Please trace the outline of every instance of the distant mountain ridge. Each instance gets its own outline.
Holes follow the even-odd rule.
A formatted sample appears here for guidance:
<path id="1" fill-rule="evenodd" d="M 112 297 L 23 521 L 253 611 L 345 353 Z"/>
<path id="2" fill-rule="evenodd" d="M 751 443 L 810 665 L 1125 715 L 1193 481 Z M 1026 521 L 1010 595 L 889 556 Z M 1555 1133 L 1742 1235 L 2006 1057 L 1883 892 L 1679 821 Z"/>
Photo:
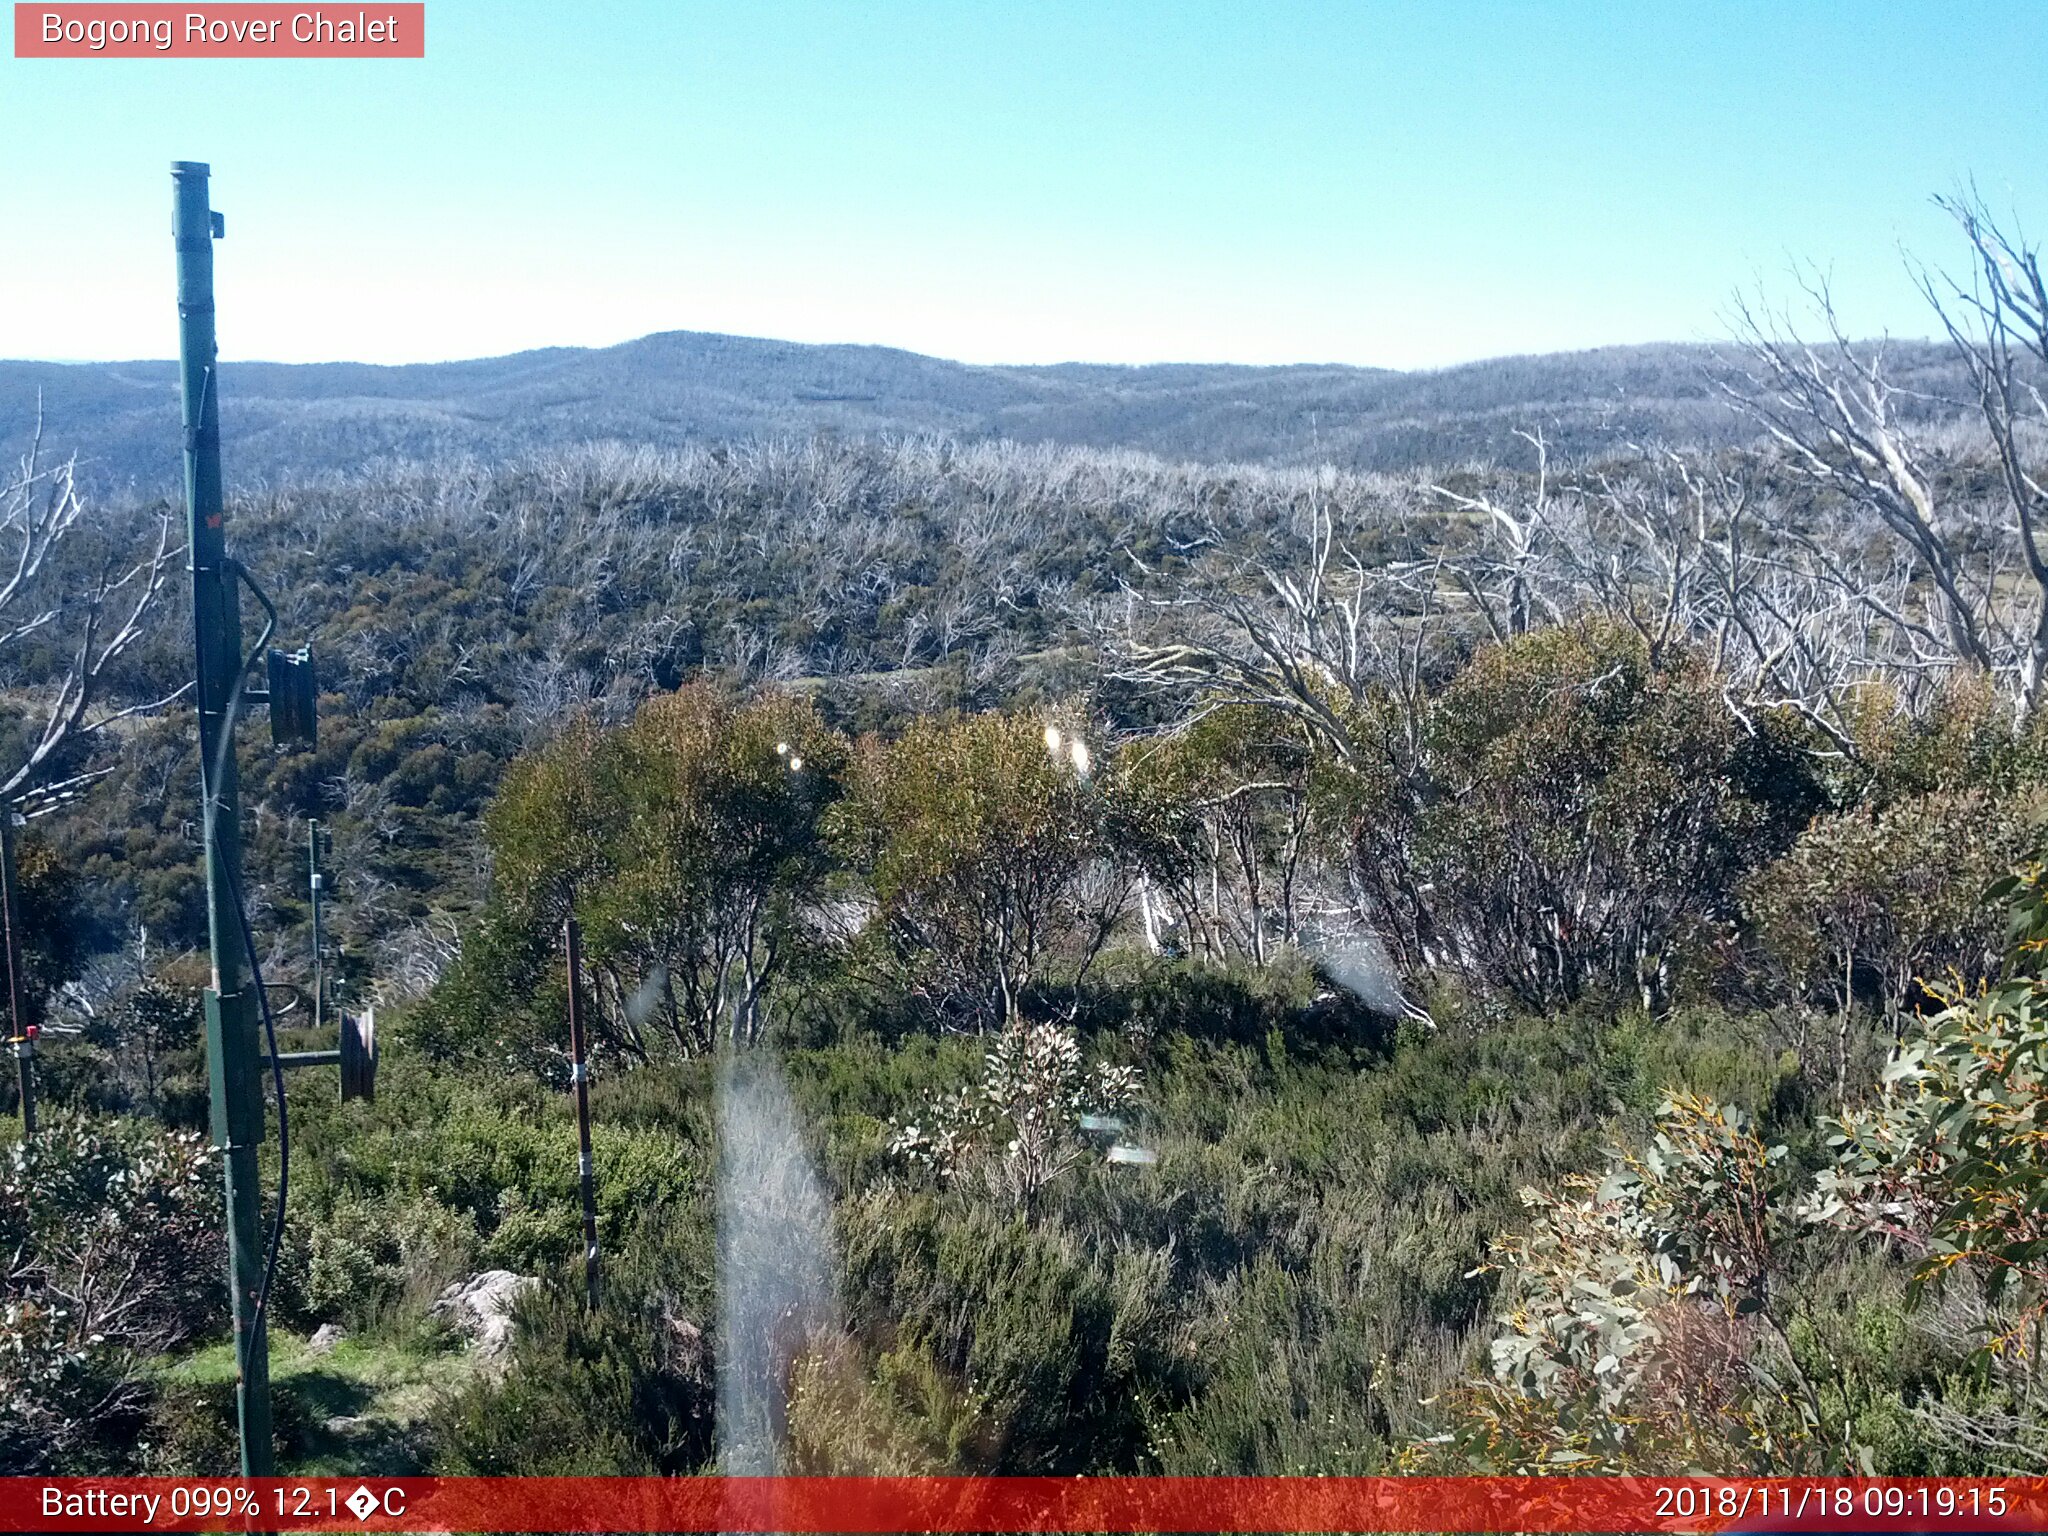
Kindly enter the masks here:
<path id="1" fill-rule="evenodd" d="M 229 481 L 283 481 L 390 457 L 503 456 L 596 440 L 667 444 L 759 437 L 922 433 L 1137 449 L 1176 459 L 1278 463 L 1329 461 L 1350 469 L 1390 469 L 1527 455 L 1515 431 L 1540 427 L 1564 453 L 1594 452 L 1629 441 L 1724 442 L 1744 434 L 1708 386 L 1708 347 L 1660 344 L 1487 361 L 1421 373 L 1335 365 L 975 366 L 879 346 L 813 345 L 695 332 L 663 332 L 604 349 L 553 348 L 469 361 L 413 365 L 228 363 L 221 374 Z M 58 363 L 0 361 L 0 450 L 20 454 L 41 397 L 47 445 L 79 454 L 95 484 L 155 491 L 173 485 L 179 468 L 176 370 L 172 362 Z M 1939 366 L 1935 348 L 1908 346 L 1908 365 Z"/>

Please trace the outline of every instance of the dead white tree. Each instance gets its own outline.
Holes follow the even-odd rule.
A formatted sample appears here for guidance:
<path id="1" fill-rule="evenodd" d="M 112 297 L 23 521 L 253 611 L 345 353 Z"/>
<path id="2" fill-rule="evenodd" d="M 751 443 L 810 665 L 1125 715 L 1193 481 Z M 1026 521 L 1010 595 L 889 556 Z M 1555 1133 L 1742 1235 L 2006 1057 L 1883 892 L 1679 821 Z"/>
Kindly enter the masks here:
<path id="1" fill-rule="evenodd" d="M 1900 416 L 1901 393 L 1888 371 L 1885 345 L 1853 343 L 1842 326 L 1825 280 L 1810 277 L 1802 284 L 1828 337 L 1818 346 L 1802 339 L 1785 316 L 1774 316 L 1738 298 L 1734 326 L 1749 363 L 1721 382 L 1724 395 L 1784 450 L 1787 464 L 1815 485 L 1838 493 L 1850 505 L 1870 512 L 1911 552 L 1933 590 L 1932 617 L 1957 661 L 1989 671 L 1994 661 L 1984 622 L 1982 589 L 1965 567 L 1939 509 L 1923 444 Z"/>
<path id="2" fill-rule="evenodd" d="M 28 712 L 27 747 L 18 764 L 0 771 L 0 805 L 12 806 L 33 794 L 42 804 L 56 803 L 96 775 L 60 776 L 72 749 L 118 720 L 160 708 L 187 691 L 182 687 L 162 697 L 110 707 L 103 697 L 116 664 L 146 633 L 149 616 L 182 552 L 169 513 L 159 514 L 154 539 L 141 555 L 112 555 L 84 573 L 59 553 L 79 545 L 88 526 L 86 505 L 77 484 L 75 459 L 44 464 L 40 415 L 30 445 L 13 477 L 0 488 L 0 598 L 0 652 L 34 638 L 62 646 L 67 662 L 55 678 L 24 680 L 17 691 Z"/>
<path id="3" fill-rule="evenodd" d="M 1356 707 L 1375 689 L 1417 668 L 1438 616 L 1435 579 L 1419 580 L 1412 564 L 1371 565 L 1339 540 L 1327 488 L 1315 484 L 1298 516 L 1297 561 L 1220 562 L 1162 597 L 1126 582 L 1121 629 L 1103 637 L 1115 679 L 1155 691 L 1182 691 L 1222 701 L 1256 704 L 1293 717 L 1342 760 L 1355 756 Z"/>
<path id="4" fill-rule="evenodd" d="M 1518 504 L 1507 504 L 1490 493 L 1464 494 L 1437 483 L 1428 486 L 1430 493 L 1476 521 L 1478 534 L 1474 548 L 1445 565 L 1446 573 L 1483 619 L 1492 638 L 1504 642 L 1530 631 L 1538 621 L 1564 622 L 1553 588 L 1553 567 L 1561 551 L 1557 509 L 1553 502 L 1550 454 L 1542 432 L 1517 430 L 1515 435 L 1531 445 L 1536 456 L 1534 479 Z"/>
<path id="5" fill-rule="evenodd" d="M 2000 228 L 1974 195 L 1941 200 L 1970 240 L 1976 267 L 1969 282 L 1916 274 L 1970 379 L 2004 491 L 2003 513 L 1960 491 L 1930 419 L 1941 407 L 1960 404 L 1898 383 L 1886 344 L 1851 342 L 1822 279 L 1801 280 L 1824 339 L 1805 341 L 1788 317 L 1738 299 L 1734 323 L 1743 356 L 1718 380 L 1724 396 L 1763 430 L 1787 468 L 1823 496 L 1767 529 L 1816 594 L 1853 604 L 1862 622 L 1846 626 L 1863 658 L 1912 690 L 1923 680 L 1957 670 L 1985 673 L 2009 690 L 2021 717 L 2037 707 L 2048 662 L 2048 556 L 2041 547 L 2041 521 L 2048 504 L 2040 476 L 2041 368 L 2048 365 L 2048 319 L 2037 250 Z M 1903 557 L 1903 566 L 1880 551 L 1886 543 Z"/>
<path id="6" fill-rule="evenodd" d="M 2048 435 L 2048 403 L 2042 387 L 2048 376 L 2048 297 L 2039 250 L 1995 220 L 1981 196 L 1973 189 L 1935 201 L 1955 219 L 1972 248 L 1972 276 L 1967 282 L 1919 272 L 1920 288 L 1940 318 L 1974 385 L 1978 410 L 1991 441 L 2030 591 L 2031 621 L 2017 624 L 2017 693 L 2021 711 L 2029 713 L 2038 705 L 2048 658 L 2048 557 L 2042 549 L 2042 523 L 2048 516 L 2048 485 L 2044 485 L 2044 435 Z"/>
<path id="7" fill-rule="evenodd" d="M 1388 775 L 1412 788 L 1389 792 L 1385 815 L 1363 816 L 1353 830 L 1354 845 L 1337 884 L 1349 886 L 1355 911 L 1408 963 L 1424 967 L 1441 957 L 1427 890 L 1415 870 L 1407 810 L 1425 765 L 1428 690 L 1466 640 L 1444 599 L 1453 589 L 1440 556 L 1373 563 L 1338 530 L 1331 486 L 1318 479 L 1293 511 L 1293 538 L 1272 559 L 1245 564 L 1220 554 L 1227 545 L 1217 532 L 1216 555 L 1164 596 L 1126 584 L 1120 623 L 1097 622 L 1111 677 L 1124 685 L 1189 699 L 1193 708 L 1182 729 L 1219 705 L 1251 705 L 1297 723 L 1314 751 L 1369 777 Z M 1292 911 L 1300 847 L 1282 846 L 1290 935 L 1299 925 Z M 1211 847 L 1209 922 L 1220 923 L 1221 847 Z M 1266 793 L 1286 786 L 1260 782 L 1225 788 L 1226 795 Z M 1373 510 L 1395 521 L 1409 508 L 1384 505 Z M 1298 844 L 1301 830 L 1285 820 L 1287 843 Z M 1196 932 L 1196 903 L 1189 903 L 1189 932 Z M 1197 805 L 1197 816 L 1212 816 L 1215 807 Z"/>
<path id="8" fill-rule="evenodd" d="M 1639 636 L 1653 660 L 1677 643 L 1696 646 L 1710 656 L 1729 710 L 1744 730 L 1755 730 L 1759 715 L 1782 709 L 1805 720 L 1838 752 L 1853 752 L 1852 715 L 1855 692 L 1898 661 L 1872 649 L 1881 634 L 1862 611 L 1873 603 L 1896 615 L 1912 576 L 1896 564 L 1888 575 L 1864 566 L 1851 573 L 1838 555 L 1795 530 L 1768 490 L 1760 490 L 1753 475 L 1709 457 L 1637 448 L 1625 466 L 1608 465 L 1591 474 L 1581 492 L 1579 535 L 1566 543 L 1559 563 L 1580 590 L 1559 600 L 1573 609 L 1589 607 L 1624 622 Z"/>
<path id="9" fill-rule="evenodd" d="M 1635 632 L 1654 663 L 1677 645 L 1698 646 L 1713 659 L 1731 714 L 1749 731 L 1762 713 L 1784 708 L 1808 720 L 1836 752 L 1853 750 L 1849 724 L 1855 692 L 1887 669 L 1910 668 L 1914 657 L 1875 644 L 1883 636 L 1863 609 L 1875 606 L 1905 635 L 1912 624 L 1903 614 L 1912 577 L 1850 558 L 1872 543 L 1859 527 L 1839 530 L 1835 548 L 1799 531 L 1747 465 L 1638 444 L 1585 469 L 1556 465 L 1540 432 L 1517 433 L 1536 450 L 1533 477 L 1476 492 L 1432 484 L 1430 493 L 1468 519 L 1467 540 L 1451 540 L 1441 562 L 1446 610 L 1468 636 L 1506 642 L 1528 631 L 1597 613 Z"/>

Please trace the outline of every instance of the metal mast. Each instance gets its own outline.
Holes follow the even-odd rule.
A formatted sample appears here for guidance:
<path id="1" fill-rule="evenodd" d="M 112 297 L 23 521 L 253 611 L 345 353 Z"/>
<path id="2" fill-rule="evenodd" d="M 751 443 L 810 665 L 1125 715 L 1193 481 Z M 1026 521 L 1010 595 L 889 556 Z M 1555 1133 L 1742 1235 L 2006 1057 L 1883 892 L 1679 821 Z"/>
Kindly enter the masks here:
<path id="1" fill-rule="evenodd" d="M 213 1145 L 222 1153 L 228 1223 L 228 1275 L 238 1370 L 237 1399 L 243 1476 L 267 1476 L 273 1472 L 267 1342 L 258 1306 L 267 1261 L 261 1220 L 258 1155 L 264 1127 L 258 1006 L 245 966 L 238 891 L 241 861 L 238 782 L 230 709 L 239 706 L 244 666 L 236 571 L 226 552 L 219 436 L 212 242 L 224 233 L 223 220 L 210 208 L 207 164 L 174 161 L 174 237 L 177 265 L 188 548 L 192 566 L 196 683 L 212 977 L 205 999 Z"/>

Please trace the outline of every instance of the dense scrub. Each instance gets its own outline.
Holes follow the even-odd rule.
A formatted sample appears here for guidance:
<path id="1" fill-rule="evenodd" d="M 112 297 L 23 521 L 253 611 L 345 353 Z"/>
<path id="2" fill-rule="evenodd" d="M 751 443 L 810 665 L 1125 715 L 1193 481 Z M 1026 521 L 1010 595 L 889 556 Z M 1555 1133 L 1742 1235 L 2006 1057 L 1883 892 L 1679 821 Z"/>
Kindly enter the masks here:
<path id="1" fill-rule="evenodd" d="M 786 1357 L 785 1460 L 802 1470 L 1333 1471 L 1435 1466 L 2031 1468 L 2044 1454 L 2017 1361 L 2036 1292 L 1914 1291 L 1917 1242 L 1856 1218 L 1875 1183 L 1955 1172 L 1879 1074 L 1903 1042 L 1939 1101 L 1981 1040 L 2013 1042 L 2005 1014 L 1963 1028 L 1949 991 L 2035 985 L 1983 890 L 2036 846 L 2048 783 L 2037 727 L 2000 674 L 1855 661 L 1809 697 L 1777 696 L 1702 624 L 1648 620 L 1634 597 L 1499 562 L 1477 499 L 1558 494 L 1503 470 L 1468 471 L 1435 490 L 1411 479 L 1168 465 L 1132 456 L 916 442 L 580 454 L 498 467 L 416 467 L 266 493 L 234 509 L 247 558 L 324 660 L 321 745 L 289 756 L 244 744 L 250 891 L 281 1002 L 305 982 L 307 822 L 329 827 L 344 999 L 380 999 L 388 1056 L 376 1104 L 334 1105 L 316 1080 L 295 1096 L 292 1219 L 275 1306 L 280 1344 L 331 1321 L 433 1385 L 358 1461 L 479 1471 L 691 1471 L 712 1458 L 717 1359 L 715 1055 L 750 1048 L 780 1059 L 833 1211 L 837 1319 Z M 194 952 L 204 940 L 186 719 L 123 720 L 90 793 L 23 842 L 48 1088 L 83 1168 L 120 1163 L 203 1246 L 201 1183 L 164 1184 L 204 1118 Z M 47 1304 L 8 1315 L 12 1411 L 94 1425 L 71 1459 L 211 1470 L 224 1448 L 221 1384 L 190 1358 L 168 1373 L 150 1360 L 218 1329 L 197 1290 L 81 1347 Z M 606 1306 L 584 1314 L 558 943 L 572 914 L 586 940 Z M 429 1308 L 446 1283 L 487 1267 L 540 1276 L 503 1375 L 475 1370 Z M 342 1386 L 295 1351 L 280 1436 L 300 1465 L 333 1455 Z M 0 1212 L 39 1296 L 74 1283 L 60 1226 L 18 1181 Z M 171 627 L 123 657 L 125 698 L 174 682 L 183 651 Z M 1613 1281 L 1612 1339 L 1575 1333 L 1561 1301 Z M 32 633 L 5 653 L 18 693 L 60 664 Z M 1781 491 L 1773 465 L 1726 458 L 1715 468 Z M 1700 1193 L 1722 1176 L 1754 1197 L 1730 1211 Z M 1353 562 L 1350 598 L 1323 580 L 1333 547 Z M 1654 472 L 1602 467 L 1648 495 Z"/>
<path id="2" fill-rule="evenodd" d="M 451 1388 L 389 1463 L 484 1471 L 692 1470 L 712 1456 L 717 1288 L 713 1047 L 777 1049 L 834 1205 L 840 1322 L 790 1359 L 787 1455 L 812 1470 L 1361 1471 L 1430 1465 L 1843 1466 L 1949 1471 L 2003 1463 L 1955 1429 L 1973 1414 L 2019 1414 L 2004 1379 L 1970 1375 L 1978 1322 L 2008 1327 L 2013 1297 L 1908 1308 L 1909 1263 L 1802 1227 L 1713 1269 L 1663 1272 L 1646 1208 L 1686 1240 L 1714 1211 L 1661 1192 L 1607 1219 L 1597 1172 L 1610 1158 L 1640 1186 L 1733 1162 L 1771 1213 L 1833 1164 L 1820 1115 L 1868 1096 L 1878 1063 L 1925 1000 L 1888 984 L 1945 962 L 1990 975 L 2002 964 L 1974 865 L 1845 870 L 1843 827 L 2035 780 L 2025 743 L 1978 751 L 1987 720 L 1966 702 L 1873 740 L 1864 778 L 1881 789 L 1787 839 L 1778 805 L 1843 795 L 1830 769 L 1761 784 L 1696 660 L 1593 625 L 1486 648 L 1448 687 L 1441 770 L 1404 778 L 1364 763 L 1312 771 L 1255 719 L 1219 711 L 1164 764 L 1144 737 L 1075 755 L 1072 716 L 1054 748 L 1041 711 L 926 718 L 893 740 L 849 741 L 786 693 L 739 701 L 700 681 L 610 727 L 591 715 L 520 759 L 484 824 L 492 881 L 460 955 L 396 1032 L 375 1105 L 298 1101 L 292 1226 L 276 1317 L 289 1330 L 327 1321 L 412 1349 L 443 1350 L 424 1314 L 446 1281 L 485 1267 L 541 1274 L 507 1372 Z M 1406 818 L 1432 884 L 1456 877 L 1466 949 L 1381 986 L 1340 984 L 1355 958 L 1332 925 L 1335 873 L 1391 814 Z M 70 1048 L 69 1094 L 180 1118 L 192 1041 L 175 974 L 121 992 L 124 1024 Z M 561 1085 L 559 923 L 573 911 L 590 936 L 604 1310 L 581 1314 L 573 1134 Z M 1525 1289 L 1548 1273 L 1563 1293 L 1620 1265 L 1669 1293 L 1640 1314 L 1626 1381 L 1567 1353 L 1554 1374 L 1511 1368 L 1494 1336 L 1564 1349 Z M 1893 921 L 1840 971 L 1808 963 L 1785 891 L 1820 878 L 1865 880 Z M 1155 1162 L 1105 1162 L 1077 1116 L 1114 1110 Z M 1572 909 L 1627 936 L 1572 945 L 1551 892 L 1577 892 Z M 1689 1322 L 1702 1272 L 1735 1323 Z M 1160 793 L 1167 784 L 1239 782 L 1223 796 Z M 196 1454 L 187 1432 L 165 1438 L 162 1466 Z M 1643 1430 L 1603 1440 L 1601 1407 Z M 1725 1364 L 1696 1380 L 1686 1350 Z M 1614 1392 L 1652 1392 L 1649 1418 Z"/>

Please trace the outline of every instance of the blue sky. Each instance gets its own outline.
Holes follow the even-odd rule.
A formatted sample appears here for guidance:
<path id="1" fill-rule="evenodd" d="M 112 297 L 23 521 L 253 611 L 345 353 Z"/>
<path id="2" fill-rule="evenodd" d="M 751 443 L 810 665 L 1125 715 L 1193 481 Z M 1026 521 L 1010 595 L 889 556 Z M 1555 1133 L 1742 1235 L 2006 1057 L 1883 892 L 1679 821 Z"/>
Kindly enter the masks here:
<path id="1" fill-rule="evenodd" d="M 674 328 L 893 345 L 979 362 L 1330 361 L 1413 368 L 1514 352 L 1720 335 L 1730 293 L 1759 278 L 1782 293 L 1794 257 L 1828 269 L 1852 327 L 1925 334 L 1898 248 L 1947 259 L 1956 244 L 1927 198 L 1972 173 L 1994 201 L 2048 231 L 2048 3 L 1465 3 L 913 0 L 428 1 L 427 59 L 395 61 L 0 60 L 0 357 L 163 357 L 175 351 L 167 162 L 210 160 L 230 235 L 219 251 L 222 352 L 236 358 L 401 362 L 602 343 Z"/>

